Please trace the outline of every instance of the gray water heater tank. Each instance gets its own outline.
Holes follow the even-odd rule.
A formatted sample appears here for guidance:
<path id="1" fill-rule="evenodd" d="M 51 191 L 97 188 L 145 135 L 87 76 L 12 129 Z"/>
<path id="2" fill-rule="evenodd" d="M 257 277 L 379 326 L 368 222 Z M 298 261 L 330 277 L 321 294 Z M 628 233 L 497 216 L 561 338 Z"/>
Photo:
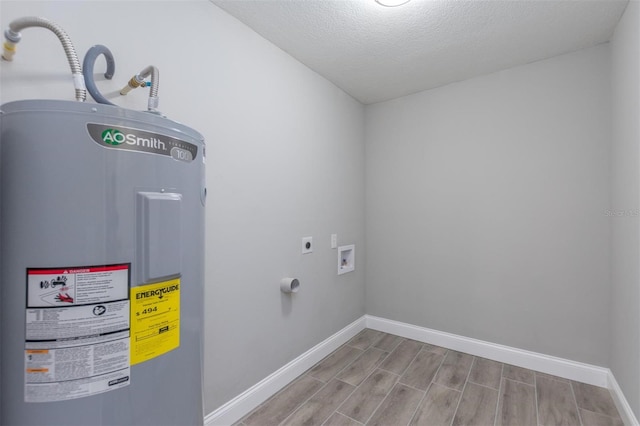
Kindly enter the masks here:
<path id="1" fill-rule="evenodd" d="M 205 150 L 203 138 L 198 132 L 155 114 L 133 111 L 107 105 L 47 100 L 25 100 L 0 105 L 0 425 L 198 425 L 203 423 L 202 382 L 204 256 Z"/>

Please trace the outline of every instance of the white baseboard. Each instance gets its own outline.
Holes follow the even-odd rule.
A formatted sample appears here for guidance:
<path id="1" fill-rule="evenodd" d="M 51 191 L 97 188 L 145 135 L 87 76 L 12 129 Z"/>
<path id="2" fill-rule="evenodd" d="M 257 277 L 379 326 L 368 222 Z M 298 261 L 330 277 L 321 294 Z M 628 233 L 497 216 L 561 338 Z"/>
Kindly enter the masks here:
<path id="1" fill-rule="evenodd" d="M 529 351 L 483 341 L 395 321 L 372 316 L 366 315 L 366 326 L 375 330 L 382 331 L 423 342 L 513 365 L 538 371 L 545 373 L 602 387 L 608 387 L 608 378 L 609 370 L 605 368 Z"/>
<path id="2" fill-rule="evenodd" d="M 626 426 L 638 426 L 639 424 L 638 420 L 635 416 L 612 372 L 609 369 L 608 374 L 608 386 L 617 409 L 623 421 Z"/>
<path id="3" fill-rule="evenodd" d="M 365 328 L 365 317 L 363 316 L 293 360 L 250 388 L 207 415 L 204 420 L 205 426 L 214 426 L 231 425 L 239 420 L 260 404 L 273 395 L 289 383 L 349 340 Z"/>
<path id="4" fill-rule="evenodd" d="M 206 416 L 204 420 L 205 426 L 230 425 L 239 420 L 294 379 L 314 365 L 365 328 L 373 329 L 489 359 L 550 374 L 572 380 L 608 388 L 625 425 L 630 426 L 640 426 L 615 378 L 609 369 L 588 364 L 461 336 L 373 316 L 365 315 L 287 364 L 258 383 Z"/>
<path id="5" fill-rule="evenodd" d="M 640 425 L 610 369 L 556 357 L 461 336 L 373 316 L 366 315 L 366 327 L 422 342 L 444 347 L 501 362 L 550 374 L 568 379 L 603 387 L 608 388 L 625 425 L 630 426 Z"/>

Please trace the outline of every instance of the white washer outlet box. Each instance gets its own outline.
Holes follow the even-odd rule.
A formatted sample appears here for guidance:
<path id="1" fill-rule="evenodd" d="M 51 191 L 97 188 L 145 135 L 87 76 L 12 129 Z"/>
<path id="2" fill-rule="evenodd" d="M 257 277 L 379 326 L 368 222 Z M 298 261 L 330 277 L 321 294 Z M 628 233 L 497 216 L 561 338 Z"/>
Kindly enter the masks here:
<path id="1" fill-rule="evenodd" d="M 345 273 L 350 272 L 355 270 L 355 245 L 348 245 L 344 246 L 338 247 L 338 275 L 341 275 Z"/>

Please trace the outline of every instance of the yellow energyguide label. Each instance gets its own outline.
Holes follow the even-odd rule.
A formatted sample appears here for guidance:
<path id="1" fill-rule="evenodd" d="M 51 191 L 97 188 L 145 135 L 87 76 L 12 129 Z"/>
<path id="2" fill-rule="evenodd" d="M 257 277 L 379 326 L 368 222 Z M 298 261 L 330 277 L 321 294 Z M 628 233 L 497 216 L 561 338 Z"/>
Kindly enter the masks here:
<path id="1" fill-rule="evenodd" d="M 131 288 L 131 316 L 130 320 L 131 332 L 131 365 L 147 361 L 179 347 L 180 341 L 180 278 L 172 280 Z"/>

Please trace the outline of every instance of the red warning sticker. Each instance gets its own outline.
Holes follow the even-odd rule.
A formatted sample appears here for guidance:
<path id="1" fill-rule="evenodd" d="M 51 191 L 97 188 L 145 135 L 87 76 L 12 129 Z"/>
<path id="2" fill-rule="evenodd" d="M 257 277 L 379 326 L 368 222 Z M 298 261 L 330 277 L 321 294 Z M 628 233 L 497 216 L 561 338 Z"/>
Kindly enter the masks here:
<path id="1" fill-rule="evenodd" d="M 25 334 L 25 396 L 25 402 L 47 402 L 60 401 L 89 396 L 127 386 L 130 382 L 130 263 L 125 264 L 59 268 L 30 268 L 26 269 L 27 283 Z"/>
<path id="2" fill-rule="evenodd" d="M 27 308 L 61 306 L 69 306 L 89 304 L 128 299 L 129 264 L 120 264 L 116 265 L 110 265 L 68 268 L 27 268 Z"/>

